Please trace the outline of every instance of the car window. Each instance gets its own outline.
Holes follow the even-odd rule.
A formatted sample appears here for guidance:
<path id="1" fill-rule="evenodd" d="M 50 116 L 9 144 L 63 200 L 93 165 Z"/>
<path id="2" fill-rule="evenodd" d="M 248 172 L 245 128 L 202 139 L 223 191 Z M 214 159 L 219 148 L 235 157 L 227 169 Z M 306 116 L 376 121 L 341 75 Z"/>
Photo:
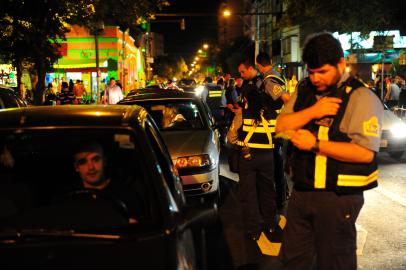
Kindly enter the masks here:
<path id="1" fill-rule="evenodd" d="M 160 212 L 157 203 L 157 195 L 153 190 L 145 158 L 141 158 L 140 144 L 129 130 L 118 130 L 106 131 L 105 129 L 96 131 L 71 130 L 35 131 L 20 133 L 0 132 L 0 230 L 7 227 L 71 228 L 107 228 L 147 223 L 159 224 Z"/>
<path id="2" fill-rule="evenodd" d="M 10 108 L 19 107 L 18 103 L 17 103 L 15 95 L 12 94 L 8 92 L 4 92 L 6 93 L 1 93 L 0 96 L 1 101 L 3 109 L 4 108 Z"/>
<path id="3" fill-rule="evenodd" d="M 160 100 L 156 101 L 146 101 L 138 102 L 140 105 L 147 109 L 147 110 L 153 118 L 158 127 L 162 131 L 190 130 L 205 129 L 206 127 L 202 118 L 202 116 L 197 105 L 194 101 L 177 101 Z"/>

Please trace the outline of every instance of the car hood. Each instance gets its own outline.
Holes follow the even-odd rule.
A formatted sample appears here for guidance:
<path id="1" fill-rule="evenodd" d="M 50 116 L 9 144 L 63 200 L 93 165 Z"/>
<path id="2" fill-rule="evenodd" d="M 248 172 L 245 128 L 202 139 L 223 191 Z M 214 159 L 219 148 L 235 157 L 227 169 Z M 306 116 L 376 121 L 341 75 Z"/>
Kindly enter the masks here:
<path id="1" fill-rule="evenodd" d="M 163 138 L 169 149 L 171 156 L 172 160 L 176 160 L 176 158 L 184 156 L 196 155 L 203 154 L 208 154 L 209 148 L 209 144 L 212 143 L 214 144 L 214 136 L 210 130 L 202 130 L 200 131 L 192 130 L 190 131 L 170 131 L 162 132 Z"/>
<path id="2" fill-rule="evenodd" d="M 390 128 L 394 126 L 393 125 L 400 123 L 404 123 L 401 119 L 397 117 L 394 113 L 388 110 L 384 110 L 383 119 L 382 130 L 387 130 L 392 129 Z"/>

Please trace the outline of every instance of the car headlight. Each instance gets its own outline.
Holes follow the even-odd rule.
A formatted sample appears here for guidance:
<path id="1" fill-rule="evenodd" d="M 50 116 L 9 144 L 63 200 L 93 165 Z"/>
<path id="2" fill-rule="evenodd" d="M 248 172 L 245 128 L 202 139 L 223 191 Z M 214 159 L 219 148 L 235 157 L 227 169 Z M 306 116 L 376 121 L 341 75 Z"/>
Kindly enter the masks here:
<path id="1" fill-rule="evenodd" d="M 396 123 L 390 130 L 391 132 L 394 137 L 399 139 L 401 138 L 405 138 L 406 136 L 406 124 L 402 123 Z"/>
<path id="2" fill-rule="evenodd" d="M 196 96 L 200 96 L 204 90 L 204 86 L 199 86 L 195 88 L 195 94 Z"/>
<path id="3" fill-rule="evenodd" d="M 182 157 L 177 158 L 176 162 L 176 166 L 178 169 L 189 168 L 199 168 L 207 166 L 210 166 L 212 163 L 210 159 L 209 155 L 205 154 L 203 155 L 198 155 Z"/>

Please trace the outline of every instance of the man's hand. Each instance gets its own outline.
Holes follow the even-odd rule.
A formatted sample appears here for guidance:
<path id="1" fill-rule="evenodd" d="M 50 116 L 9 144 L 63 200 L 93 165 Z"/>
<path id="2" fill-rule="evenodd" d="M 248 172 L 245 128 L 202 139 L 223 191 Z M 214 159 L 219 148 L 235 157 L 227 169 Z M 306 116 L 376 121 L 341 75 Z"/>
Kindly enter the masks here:
<path id="1" fill-rule="evenodd" d="M 328 115 L 336 115 L 340 106 L 340 104 L 342 101 L 341 99 L 332 97 L 324 97 L 320 99 L 311 107 L 314 116 L 313 119 L 318 119 Z"/>
<path id="2" fill-rule="evenodd" d="M 301 150 L 310 151 L 313 146 L 314 146 L 316 142 L 316 138 L 310 131 L 303 129 L 298 129 L 292 136 L 291 141 L 294 145 L 296 147 L 300 149 Z"/>

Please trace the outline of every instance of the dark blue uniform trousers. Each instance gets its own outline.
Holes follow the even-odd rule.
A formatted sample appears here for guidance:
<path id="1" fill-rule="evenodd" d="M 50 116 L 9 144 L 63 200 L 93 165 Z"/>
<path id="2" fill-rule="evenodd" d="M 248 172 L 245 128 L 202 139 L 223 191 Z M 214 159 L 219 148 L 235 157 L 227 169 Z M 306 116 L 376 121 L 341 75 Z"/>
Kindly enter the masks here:
<path id="1" fill-rule="evenodd" d="M 281 259 L 284 264 L 283 270 L 311 270 L 313 261 L 317 262 L 317 269 L 322 270 L 353 270 L 357 269 L 356 253 L 356 232 L 355 223 L 364 202 L 363 193 L 347 195 L 338 195 L 334 192 L 322 191 L 303 191 L 293 190 L 288 206 L 287 220 L 281 252 Z"/>
<path id="2" fill-rule="evenodd" d="M 244 225 L 246 233 L 257 232 L 261 230 L 265 226 L 271 227 L 275 226 L 276 220 L 276 205 L 275 200 L 276 196 L 274 178 L 274 157 L 272 149 L 251 149 L 252 160 L 246 160 L 242 157 L 240 157 L 239 164 L 239 200 L 241 204 Z"/>

